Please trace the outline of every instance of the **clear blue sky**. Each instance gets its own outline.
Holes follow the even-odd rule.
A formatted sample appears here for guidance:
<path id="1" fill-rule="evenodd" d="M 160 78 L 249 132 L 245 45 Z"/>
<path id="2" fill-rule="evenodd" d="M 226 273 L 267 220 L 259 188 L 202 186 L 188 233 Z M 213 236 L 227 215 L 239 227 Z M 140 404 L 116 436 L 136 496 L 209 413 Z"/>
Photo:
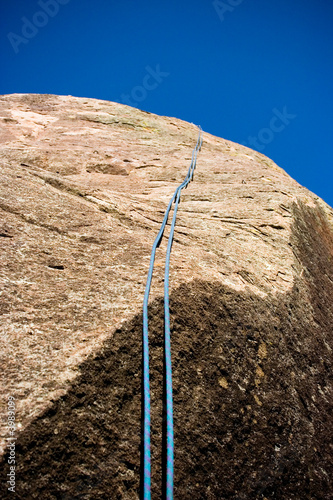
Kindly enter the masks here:
<path id="1" fill-rule="evenodd" d="M 228 0 L 216 2 L 208 0 L 49 0 L 2 0 L 0 9 L 1 69 L 0 94 L 15 93 L 47 93 L 90 97 L 130 103 L 139 108 L 162 115 L 173 116 L 201 125 L 206 132 L 241 143 L 246 143 L 270 157 L 298 181 L 333 205 L 332 173 L 333 141 L 333 2 L 329 0 Z"/>

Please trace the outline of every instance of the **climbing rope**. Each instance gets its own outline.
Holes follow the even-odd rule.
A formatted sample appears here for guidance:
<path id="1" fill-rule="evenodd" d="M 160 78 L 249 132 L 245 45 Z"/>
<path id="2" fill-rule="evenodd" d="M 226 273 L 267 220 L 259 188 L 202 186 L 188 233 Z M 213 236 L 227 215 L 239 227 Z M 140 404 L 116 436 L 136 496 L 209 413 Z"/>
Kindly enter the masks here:
<path id="1" fill-rule="evenodd" d="M 144 297 L 143 308 L 143 486 L 143 500 L 151 500 L 151 454 L 150 431 L 151 422 L 150 411 L 149 354 L 148 327 L 148 303 L 152 279 L 156 250 L 159 246 L 163 237 L 164 231 L 173 202 L 175 202 L 173 215 L 168 242 L 166 256 L 164 284 L 164 312 L 165 320 L 164 345 L 165 367 L 166 405 L 167 442 L 166 479 L 166 500 L 173 500 L 173 478 L 174 446 L 173 419 L 172 376 L 170 329 L 169 294 L 169 276 L 170 258 L 177 213 L 181 192 L 189 183 L 193 179 L 193 175 L 196 164 L 197 155 L 201 148 L 202 142 L 202 130 L 199 125 L 198 139 L 192 154 L 191 163 L 185 179 L 176 189 L 167 207 L 161 227 L 152 247 L 150 262 Z"/>

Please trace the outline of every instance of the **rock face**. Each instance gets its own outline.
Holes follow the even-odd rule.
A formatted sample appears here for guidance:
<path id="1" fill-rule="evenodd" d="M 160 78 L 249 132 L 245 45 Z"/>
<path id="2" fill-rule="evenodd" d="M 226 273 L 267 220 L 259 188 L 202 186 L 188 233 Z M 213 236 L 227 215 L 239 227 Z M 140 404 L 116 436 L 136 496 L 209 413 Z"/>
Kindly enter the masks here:
<path id="1" fill-rule="evenodd" d="M 1 499 L 11 495 L 4 480 L 8 471 L 7 396 L 16 398 L 16 498 L 69 499 L 139 499 L 140 469 L 141 355 L 142 304 L 151 248 L 170 197 L 187 172 L 197 136 L 196 126 L 174 118 L 161 117 L 112 102 L 50 95 L 12 95 L 0 97 L 0 197 L 2 386 L 1 391 Z M 182 196 L 177 219 L 170 271 L 175 430 L 175 499 L 333 499 L 332 401 L 333 293 L 333 211 L 322 200 L 298 184 L 268 158 L 245 147 L 205 133 L 194 179 Z M 153 498 L 161 498 L 162 423 L 163 281 L 166 238 L 159 248 L 153 282 L 150 311 Z"/>

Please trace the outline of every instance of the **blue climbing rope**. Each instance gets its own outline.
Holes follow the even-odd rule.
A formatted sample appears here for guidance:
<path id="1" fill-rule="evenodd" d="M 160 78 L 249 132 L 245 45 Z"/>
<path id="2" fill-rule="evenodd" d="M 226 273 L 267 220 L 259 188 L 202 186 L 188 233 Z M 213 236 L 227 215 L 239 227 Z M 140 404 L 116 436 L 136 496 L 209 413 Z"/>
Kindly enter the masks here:
<path id="1" fill-rule="evenodd" d="M 193 177 L 194 170 L 196 166 L 197 155 L 201 148 L 202 142 L 202 128 L 199 126 L 198 140 L 192 154 L 191 163 L 185 179 L 176 189 L 167 207 L 161 227 L 152 247 L 150 262 L 144 297 L 143 308 L 143 419 L 143 500 L 151 500 L 151 461 L 150 428 L 151 424 L 150 409 L 149 355 L 148 326 L 148 303 L 152 279 L 156 250 L 161 242 L 173 202 L 175 201 L 173 216 L 168 242 L 165 267 L 164 290 L 165 340 L 164 345 L 166 388 L 167 441 L 166 482 L 166 500 L 173 500 L 173 478 L 174 446 L 173 419 L 172 376 L 171 353 L 170 326 L 169 297 L 169 276 L 170 258 L 177 213 L 180 198 L 181 190 L 189 184 Z"/>

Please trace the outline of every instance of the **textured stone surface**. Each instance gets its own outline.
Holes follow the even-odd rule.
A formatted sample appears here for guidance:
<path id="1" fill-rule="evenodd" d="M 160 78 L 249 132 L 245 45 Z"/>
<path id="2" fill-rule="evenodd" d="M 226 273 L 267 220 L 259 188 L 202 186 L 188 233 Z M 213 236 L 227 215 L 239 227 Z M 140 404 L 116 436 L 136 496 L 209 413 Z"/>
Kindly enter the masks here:
<path id="1" fill-rule="evenodd" d="M 141 309 L 151 247 L 170 197 L 187 172 L 197 136 L 197 127 L 177 119 L 157 116 L 111 102 L 60 96 L 38 95 L 0 96 L 0 200 L 2 381 L 1 396 L 1 438 L 4 451 L 8 394 L 15 396 L 17 404 L 18 444 L 17 491 L 25 498 L 139 498 L 140 430 Z M 170 277 L 175 411 L 175 498 L 284 498 L 332 498 L 332 451 L 333 210 L 319 198 L 298 184 L 268 158 L 245 147 L 205 133 L 193 182 L 182 195 L 172 252 Z M 150 312 L 153 421 L 153 490 L 156 498 L 160 496 L 161 438 L 162 337 L 163 333 L 162 297 L 166 241 L 158 249 Z"/>

